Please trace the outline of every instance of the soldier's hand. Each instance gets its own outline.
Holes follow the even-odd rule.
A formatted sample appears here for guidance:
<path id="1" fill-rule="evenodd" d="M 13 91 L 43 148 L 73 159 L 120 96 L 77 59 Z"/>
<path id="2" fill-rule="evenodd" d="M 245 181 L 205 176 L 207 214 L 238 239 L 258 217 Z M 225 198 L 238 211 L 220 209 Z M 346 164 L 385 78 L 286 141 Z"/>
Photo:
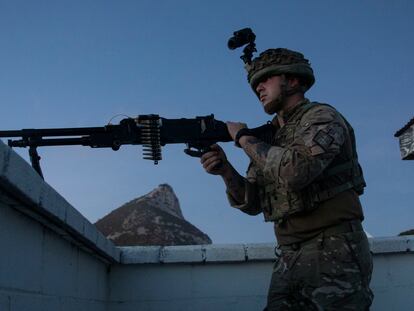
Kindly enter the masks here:
<path id="1" fill-rule="evenodd" d="M 215 144 L 209 147 L 212 150 L 203 154 L 200 161 L 204 168 L 207 173 L 214 175 L 222 175 L 229 169 L 230 165 L 224 151 L 219 145 Z"/>
<path id="2" fill-rule="evenodd" d="M 228 130 L 228 131 L 233 140 L 235 140 L 237 134 L 242 128 L 246 128 L 248 126 L 244 123 L 238 122 L 233 122 L 230 121 L 226 122 L 226 123 Z"/>

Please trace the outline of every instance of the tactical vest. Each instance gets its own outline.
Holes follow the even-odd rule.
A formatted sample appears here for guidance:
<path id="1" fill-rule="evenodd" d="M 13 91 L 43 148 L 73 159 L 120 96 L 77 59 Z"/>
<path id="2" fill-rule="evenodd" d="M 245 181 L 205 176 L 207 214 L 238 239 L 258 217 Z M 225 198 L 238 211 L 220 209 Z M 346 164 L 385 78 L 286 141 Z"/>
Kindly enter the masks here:
<path id="1" fill-rule="evenodd" d="M 340 115 L 344 121 L 348 130 L 349 136 L 341 147 L 341 151 L 324 171 L 309 185 L 300 191 L 292 191 L 285 188 L 275 181 L 272 177 L 264 175 L 262 170 L 258 168 L 251 168 L 256 170 L 256 175 L 260 201 L 264 213 L 265 221 L 273 221 L 277 223 L 283 223 L 289 215 L 300 213 L 305 213 L 317 208 L 320 203 L 329 199 L 346 190 L 353 189 L 360 195 L 366 185 L 363 177 L 363 173 L 358 161 L 354 132 L 351 126 L 344 117 Z M 265 142 L 274 145 L 282 147 L 288 147 L 295 139 L 295 133 L 297 128 L 301 127 L 300 121 L 305 113 L 310 109 L 318 105 L 323 105 L 332 107 L 326 104 L 314 103 L 308 102 L 299 108 L 289 119 L 286 124 L 275 133 L 273 126 L 268 126 L 270 134 L 263 136 Z"/>

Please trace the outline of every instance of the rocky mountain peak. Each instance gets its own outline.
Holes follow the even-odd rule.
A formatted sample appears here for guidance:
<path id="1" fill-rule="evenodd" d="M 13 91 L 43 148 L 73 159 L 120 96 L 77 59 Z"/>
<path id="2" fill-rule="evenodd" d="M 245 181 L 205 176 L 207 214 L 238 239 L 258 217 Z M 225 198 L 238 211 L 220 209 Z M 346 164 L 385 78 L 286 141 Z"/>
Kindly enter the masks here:
<path id="1" fill-rule="evenodd" d="M 167 184 L 162 184 L 144 196 L 137 198 L 134 203 L 139 204 L 145 201 L 146 204 L 155 208 L 157 208 L 179 218 L 184 219 L 179 203 L 178 199 L 175 194 L 171 186 Z"/>
<path id="2" fill-rule="evenodd" d="M 211 240 L 208 236 L 184 219 L 178 200 L 171 186 L 167 184 L 162 184 L 147 194 L 129 202 L 116 209 L 95 223 L 98 229 L 107 237 L 112 240 L 115 244 L 120 246 L 143 245 L 184 245 L 211 244 Z"/>

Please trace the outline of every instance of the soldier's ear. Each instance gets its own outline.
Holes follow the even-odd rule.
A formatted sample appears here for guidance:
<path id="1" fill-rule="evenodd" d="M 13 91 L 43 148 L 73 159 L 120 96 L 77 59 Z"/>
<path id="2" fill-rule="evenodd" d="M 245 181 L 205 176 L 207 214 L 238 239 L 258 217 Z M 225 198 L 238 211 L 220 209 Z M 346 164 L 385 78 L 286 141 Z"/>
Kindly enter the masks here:
<path id="1" fill-rule="evenodd" d="M 299 78 L 295 76 L 287 76 L 288 84 L 291 88 L 295 88 L 300 86 L 301 84 L 301 82 Z"/>

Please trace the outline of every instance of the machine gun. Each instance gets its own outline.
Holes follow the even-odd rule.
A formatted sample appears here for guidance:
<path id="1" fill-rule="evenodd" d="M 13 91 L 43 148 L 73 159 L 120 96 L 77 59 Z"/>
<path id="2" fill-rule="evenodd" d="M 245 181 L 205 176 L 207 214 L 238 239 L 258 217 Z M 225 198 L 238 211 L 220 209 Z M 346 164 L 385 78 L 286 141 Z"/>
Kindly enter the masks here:
<path id="1" fill-rule="evenodd" d="M 20 137 L 16 140 L 10 138 L 7 143 L 11 147 L 29 147 L 29 153 L 32 166 L 39 174 L 43 178 L 37 147 L 46 146 L 57 146 L 76 145 L 89 146 L 93 148 L 111 148 L 115 151 L 119 150 L 122 145 L 142 145 L 144 158 L 153 161 L 156 165 L 162 158 L 161 147 L 170 144 L 186 143 L 187 147 L 183 152 L 194 157 L 199 157 L 207 151 L 212 144 L 219 142 L 228 142 L 232 140 L 225 123 L 214 119 L 214 115 L 198 117 L 191 119 L 168 119 L 152 115 L 140 115 L 135 118 L 125 118 L 116 125 L 111 124 L 101 127 L 38 129 L 28 129 L 5 131 L 0 131 L 0 137 Z M 258 135 L 263 132 L 262 127 L 250 130 Z"/>
<path id="2" fill-rule="evenodd" d="M 135 118 L 125 118 L 116 125 L 111 124 L 101 127 L 62 128 L 44 129 L 27 129 L 7 131 L 0 131 L 0 137 L 20 137 L 20 139 L 9 139 L 7 144 L 11 147 L 29 147 L 29 153 L 32 167 L 43 177 L 40 165 L 40 158 L 37 152 L 37 147 L 46 146 L 56 146 L 79 145 L 95 148 L 111 148 L 115 151 L 119 150 L 122 145 L 142 145 L 144 159 L 152 160 L 156 165 L 162 158 L 161 147 L 167 144 L 185 143 L 188 147 L 183 151 L 190 156 L 199 157 L 208 150 L 209 146 L 217 142 L 225 142 L 232 141 L 225 123 L 214 119 L 214 115 L 199 117 L 192 119 L 168 119 L 153 115 L 140 115 Z"/>

